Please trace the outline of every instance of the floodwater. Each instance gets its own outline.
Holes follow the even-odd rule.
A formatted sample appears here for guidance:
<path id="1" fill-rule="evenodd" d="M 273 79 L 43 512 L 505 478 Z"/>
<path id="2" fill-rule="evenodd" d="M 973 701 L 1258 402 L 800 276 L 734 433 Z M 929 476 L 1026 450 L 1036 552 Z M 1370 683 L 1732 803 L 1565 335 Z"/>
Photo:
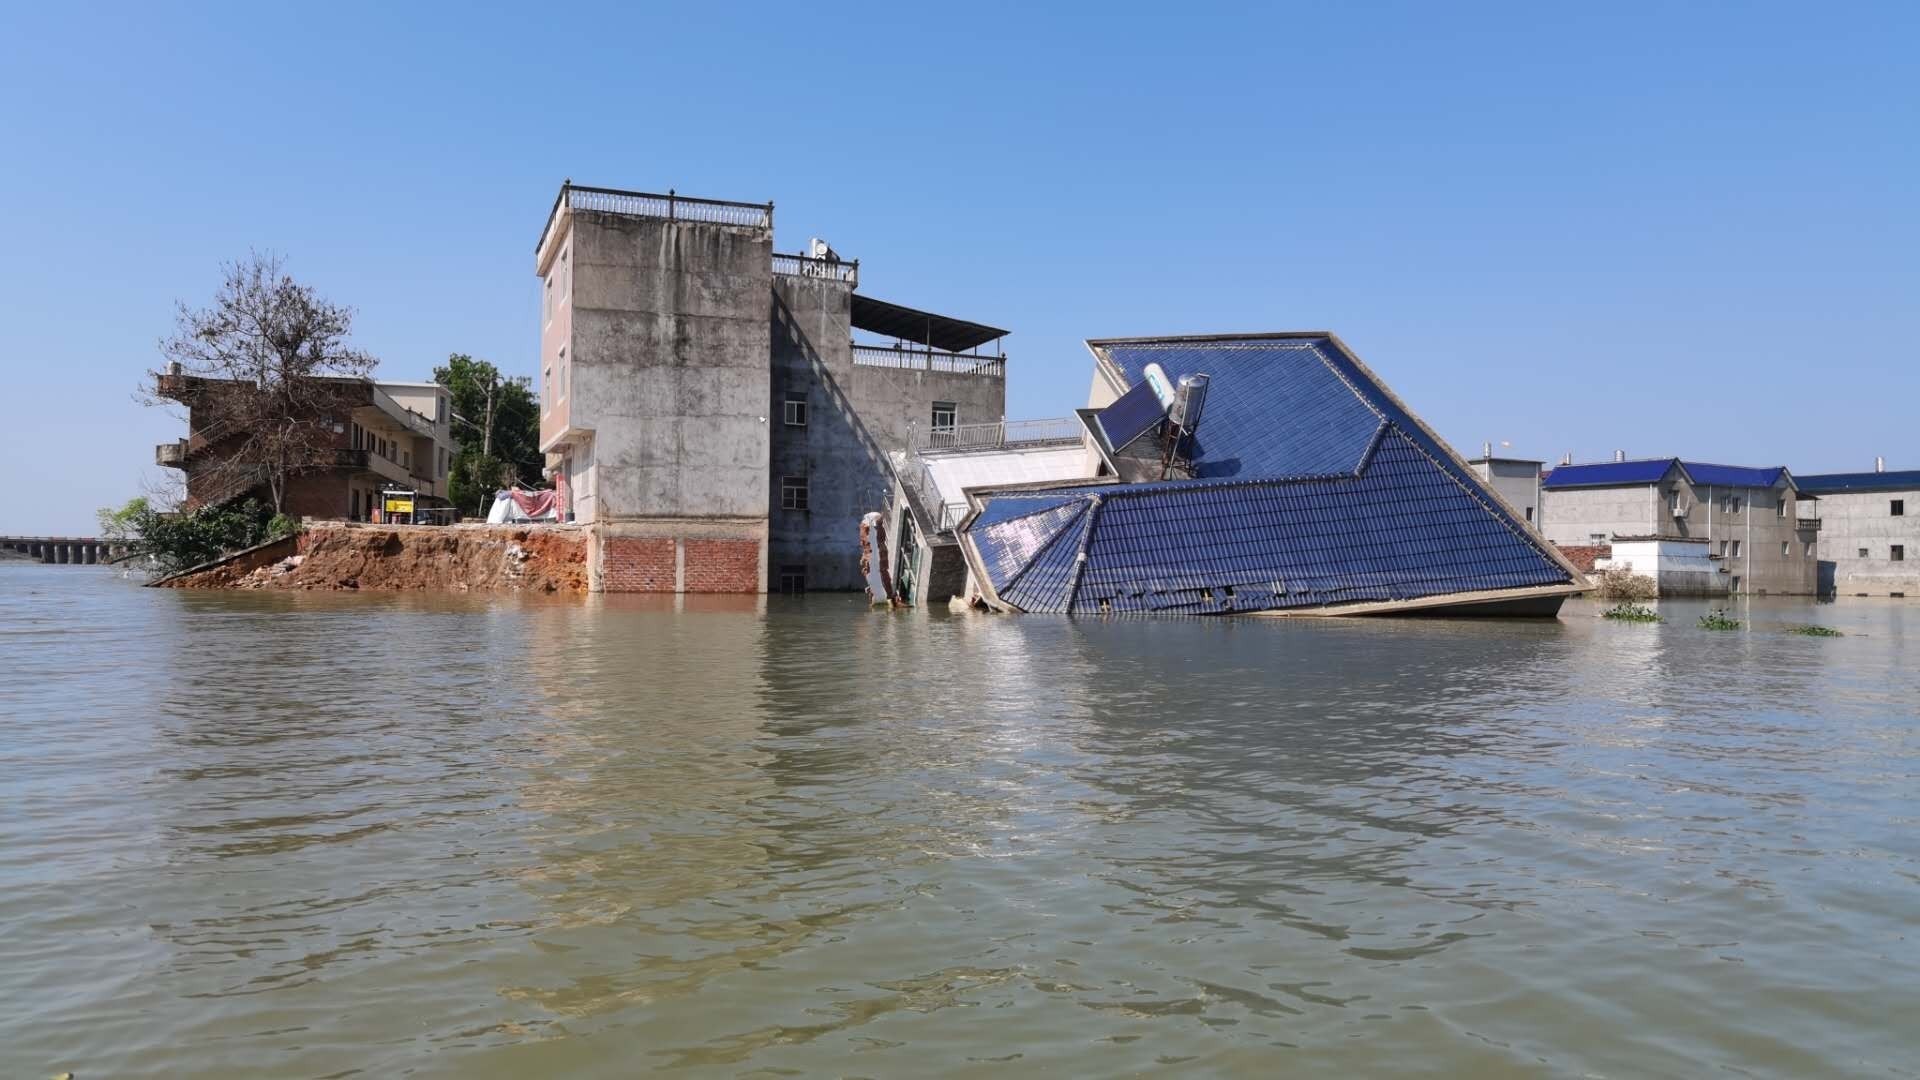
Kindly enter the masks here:
<path id="1" fill-rule="evenodd" d="M 1737 633 L 1698 629 L 1700 606 L 1668 602 L 1665 626 L 1614 624 L 1575 604 L 1557 621 L 1162 621 L 869 614 L 849 596 L 667 602 L 145 591 L 103 569 L 0 564 L 0 1075 L 106 1077 L 1005 1075 L 1915 1076 L 1920 1070 L 1920 663 L 1920 607 L 1895 601 L 1755 601 Z M 1823 622 L 1848 636 L 1823 640 L 1784 633 L 1788 622 Z"/>

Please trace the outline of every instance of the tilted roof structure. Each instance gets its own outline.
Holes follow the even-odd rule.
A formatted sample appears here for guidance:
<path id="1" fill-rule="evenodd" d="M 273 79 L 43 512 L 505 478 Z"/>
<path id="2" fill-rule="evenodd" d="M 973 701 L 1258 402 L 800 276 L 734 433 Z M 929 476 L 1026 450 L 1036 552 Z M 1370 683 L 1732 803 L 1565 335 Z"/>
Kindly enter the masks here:
<path id="1" fill-rule="evenodd" d="M 958 531 L 975 576 L 995 608 L 1033 612 L 1247 613 L 1346 613 L 1454 607 L 1550 613 L 1564 597 L 1588 587 L 1579 572 L 1527 525 L 1330 333 L 1089 341 L 1096 363 L 1117 388 L 1138 387 L 1149 363 L 1159 364 L 1171 382 L 1197 372 L 1212 378 L 1204 419 L 1186 446 L 1187 478 L 1128 484 L 1106 481 L 968 492 L 973 511 Z"/>

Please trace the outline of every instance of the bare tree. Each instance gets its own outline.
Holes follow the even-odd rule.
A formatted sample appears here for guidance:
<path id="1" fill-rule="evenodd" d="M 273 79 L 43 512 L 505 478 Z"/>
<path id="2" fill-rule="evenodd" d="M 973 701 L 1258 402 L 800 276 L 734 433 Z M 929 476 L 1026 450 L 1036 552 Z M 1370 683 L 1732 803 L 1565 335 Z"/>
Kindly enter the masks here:
<path id="1" fill-rule="evenodd" d="M 364 391 L 362 381 L 373 373 L 378 359 L 349 343 L 353 309 L 331 303 L 285 273 L 281 257 L 256 252 L 223 267 L 225 278 L 210 307 L 199 309 L 179 304 L 175 332 L 160 342 L 161 353 L 169 361 L 167 374 L 191 387 L 164 396 L 193 401 L 201 429 L 190 434 L 197 448 L 206 448 L 200 490 L 235 494 L 264 483 L 275 513 L 282 512 L 289 478 L 338 463 L 336 428 Z"/>

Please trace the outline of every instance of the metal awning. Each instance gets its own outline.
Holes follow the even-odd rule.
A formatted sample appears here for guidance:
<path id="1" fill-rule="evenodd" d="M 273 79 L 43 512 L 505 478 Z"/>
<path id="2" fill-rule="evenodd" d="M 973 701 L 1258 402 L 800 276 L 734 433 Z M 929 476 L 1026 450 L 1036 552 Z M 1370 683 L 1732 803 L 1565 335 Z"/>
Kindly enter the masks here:
<path id="1" fill-rule="evenodd" d="M 856 293 L 852 297 L 851 323 L 854 328 L 924 345 L 947 352 L 961 352 L 1005 336 L 1009 331 L 981 324 L 906 307 Z"/>

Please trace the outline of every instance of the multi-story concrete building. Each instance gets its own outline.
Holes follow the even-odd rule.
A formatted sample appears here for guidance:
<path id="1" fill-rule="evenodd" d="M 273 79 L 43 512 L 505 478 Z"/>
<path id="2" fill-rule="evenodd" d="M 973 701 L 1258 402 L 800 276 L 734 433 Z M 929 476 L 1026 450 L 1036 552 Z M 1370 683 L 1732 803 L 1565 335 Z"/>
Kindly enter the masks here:
<path id="1" fill-rule="evenodd" d="M 306 396 L 313 411 L 286 484 L 284 512 L 302 518 L 368 520 L 382 504 L 381 492 L 400 488 L 414 493 L 418 507 L 446 506 L 448 476 L 454 452 L 449 391 L 432 382 L 375 382 L 364 378 L 313 378 L 320 390 Z M 156 446 L 155 463 L 184 472 L 187 508 L 228 502 L 250 495 L 267 502 L 263 463 L 248 459 L 249 441 L 223 402 L 222 388 L 230 382 L 171 370 L 157 376 L 156 394 L 188 406 L 188 437 Z"/>
<path id="2" fill-rule="evenodd" d="M 1528 523 L 1538 528 L 1541 485 L 1544 462 L 1540 460 L 1494 456 L 1491 444 L 1486 444 L 1481 456 L 1467 461 L 1468 465 L 1483 482 L 1503 498 Z"/>
<path id="3" fill-rule="evenodd" d="M 590 587 L 604 591 L 741 592 L 860 588 L 857 523 L 863 513 L 884 508 L 889 492 L 886 452 L 910 444 L 915 431 L 1004 418 L 1005 357 L 979 352 L 1006 331 L 874 299 L 858 291 L 860 268 L 816 240 L 804 256 L 773 252 L 773 206 L 577 186 L 564 183 L 536 246 L 535 272 L 542 279 L 541 444 L 573 520 L 590 524 Z"/>
<path id="4" fill-rule="evenodd" d="M 1878 468 L 1872 472 L 1810 475 L 1799 479 L 1801 490 L 1819 496 L 1819 584 L 1823 595 L 1920 597 L 1920 470 L 1886 472 Z"/>
<path id="5" fill-rule="evenodd" d="M 1816 539 L 1820 526 L 1816 500 L 1802 493 L 1785 467 L 1751 468 L 1682 461 L 1676 458 L 1625 460 L 1623 455 L 1610 462 L 1560 465 L 1541 481 L 1540 529 L 1547 539 L 1562 547 L 1577 548 L 1611 544 L 1616 540 L 1694 540 L 1706 542 L 1706 557 L 1716 563 L 1727 580 L 1724 593 L 1813 595 L 1817 588 Z"/>

